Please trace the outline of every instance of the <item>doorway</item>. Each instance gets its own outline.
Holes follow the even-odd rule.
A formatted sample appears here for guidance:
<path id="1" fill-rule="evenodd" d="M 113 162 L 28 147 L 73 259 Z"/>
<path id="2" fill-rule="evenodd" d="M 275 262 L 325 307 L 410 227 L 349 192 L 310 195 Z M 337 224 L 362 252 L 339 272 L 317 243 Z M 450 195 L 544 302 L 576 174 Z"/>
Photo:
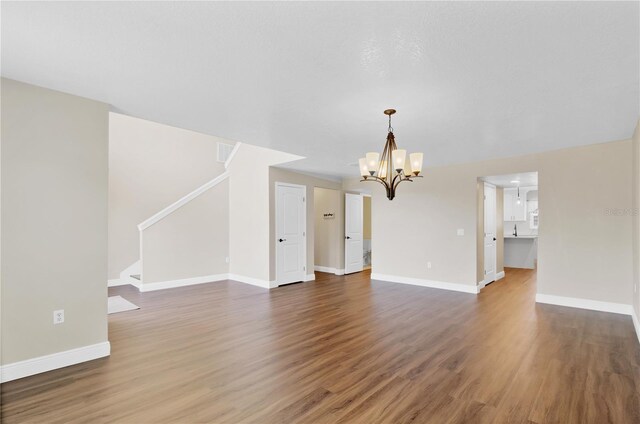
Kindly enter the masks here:
<path id="1" fill-rule="evenodd" d="M 276 219 L 276 281 L 278 285 L 282 285 L 297 282 L 305 281 L 306 275 L 306 186 L 293 184 L 276 182 L 276 203 L 275 207 Z"/>
<path id="2" fill-rule="evenodd" d="M 352 193 L 346 193 L 340 190 L 315 187 L 313 204 L 314 212 L 314 271 L 339 275 L 359 272 L 370 269 L 372 261 L 371 220 L 371 198 L 370 194 Z"/>
<path id="3" fill-rule="evenodd" d="M 496 186 L 485 182 L 484 185 L 484 268 L 484 285 L 488 284 L 496 280 L 497 257 L 496 210 Z"/>
<path id="4" fill-rule="evenodd" d="M 480 177 L 478 183 L 478 248 L 477 252 L 478 284 L 481 288 L 504 277 L 508 273 L 518 269 L 537 269 L 537 250 L 539 225 L 538 172 L 517 173 Z"/>
<path id="5" fill-rule="evenodd" d="M 372 225 L 371 220 L 372 212 L 371 195 L 363 194 L 363 260 L 364 270 L 371 269 L 372 259 Z"/>

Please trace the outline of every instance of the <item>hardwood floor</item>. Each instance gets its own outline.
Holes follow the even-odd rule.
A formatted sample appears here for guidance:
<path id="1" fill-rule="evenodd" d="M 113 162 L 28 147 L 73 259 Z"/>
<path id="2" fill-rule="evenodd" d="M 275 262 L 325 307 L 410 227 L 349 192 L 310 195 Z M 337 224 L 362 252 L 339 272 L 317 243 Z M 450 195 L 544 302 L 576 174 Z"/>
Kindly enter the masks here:
<path id="1" fill-rule="evenodd" d="M 405 423 L 640 423 L 640 348 L 630 317 L 535 303 L 535 272 L 508 268 L 506 278 L 485 288 L 478 296 L 399 284 L 370 281 L 368 272 L 340 277 L 316 272 L 317 281 L 287 286 L 270 291 L 235 282 L 222 282 L 141 294 L 129 286 L 109 289 L 140 306 L 140 310 L 109 315 L 111 357 L 2 384 L 2 423 L 86 423 L 118 422 L 123 423 Z"/>

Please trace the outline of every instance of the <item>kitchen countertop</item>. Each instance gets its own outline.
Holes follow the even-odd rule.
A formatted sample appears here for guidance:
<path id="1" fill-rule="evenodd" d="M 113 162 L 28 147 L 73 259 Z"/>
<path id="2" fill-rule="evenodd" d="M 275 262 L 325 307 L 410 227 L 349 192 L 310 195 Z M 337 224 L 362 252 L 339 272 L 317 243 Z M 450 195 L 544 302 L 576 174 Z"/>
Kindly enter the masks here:
<path id="1" fill-rule="evenodd" d="M 505 240 L 506 239 L 509 238 L 514 239 L 518 238 L 519 239 L 533 239 L 538 238 L 538 235 L 528 234 L 526 235 L 518 235 L 517 237 L 512 235 L 504 235 Z"/>

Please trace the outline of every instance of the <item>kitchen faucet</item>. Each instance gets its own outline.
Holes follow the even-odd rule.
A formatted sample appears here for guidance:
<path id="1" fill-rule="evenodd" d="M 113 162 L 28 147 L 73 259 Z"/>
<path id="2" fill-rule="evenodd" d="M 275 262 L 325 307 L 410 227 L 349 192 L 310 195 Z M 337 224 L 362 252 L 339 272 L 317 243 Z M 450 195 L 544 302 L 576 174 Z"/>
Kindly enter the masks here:
<path id="1" fill-rule="evenodd" d="M 514 224 L 514 228 L 513 235 L 514 237 L 518 237 L 517 228 L 517 224 Z"/>

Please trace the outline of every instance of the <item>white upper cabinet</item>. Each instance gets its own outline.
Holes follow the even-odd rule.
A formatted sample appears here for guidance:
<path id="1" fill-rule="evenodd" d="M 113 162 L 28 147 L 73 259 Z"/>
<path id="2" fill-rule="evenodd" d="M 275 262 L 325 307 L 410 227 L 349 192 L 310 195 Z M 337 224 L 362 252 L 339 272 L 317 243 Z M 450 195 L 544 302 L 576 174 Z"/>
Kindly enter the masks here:
<path id="1" fill-rule="evenodd" d="M 526 221 L 527 219 L 526 195 L 529 188 L 520 187 L 520 195 L 518 199 L 518 192 L 517 188 L 504 188 L 504 221 Z"/>

